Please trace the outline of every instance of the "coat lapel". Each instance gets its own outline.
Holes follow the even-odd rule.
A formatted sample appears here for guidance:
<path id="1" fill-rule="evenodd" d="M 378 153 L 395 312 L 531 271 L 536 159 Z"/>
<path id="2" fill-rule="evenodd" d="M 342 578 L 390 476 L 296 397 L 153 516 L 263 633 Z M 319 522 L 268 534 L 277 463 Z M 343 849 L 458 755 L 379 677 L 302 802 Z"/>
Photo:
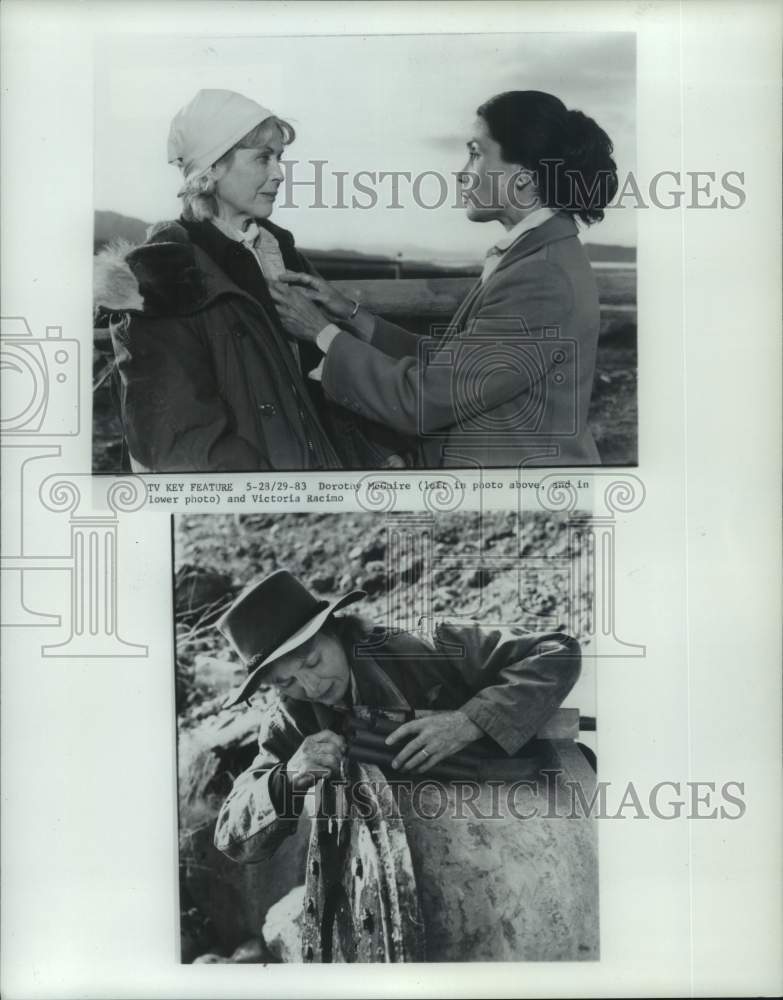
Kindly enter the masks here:
<path id="1" fill-rule="evenodd" d="M 485 290 L 489 289 L 499 273 L 523 259 L 539 251 L 548 244 L 577 235 L 577 229 L 573 219 L 566 213 L 560 212 L 536 228 L 525 234 L 504 253 L 500 262 L 485 283 L 479 280 L 459 306 L 443 337 L 444 342 L 460 335 L 481 306 Z"/>
<path id="2" fill-rule="evenodd" d="M 466 317 L 481 294 L 484 286 L 480 278 L 459 306 L 453 317 L 449 323 L 449 326 L 444 335 L 444 339 L 448 339 L 456 333 L 462 326 Z"/>
<path id="3" fill-rule="evenodd" d="M 194 249 L 198 266 L 205 275 L 207 298 L 202 307 L 223 296 L 242 299 L 256 311 L 261 313 L 266 321 L 265 329 L 276 348 L 275 357 L 297 388 L 301 400 L 317 427 L 321 428 L 321 417 L 316 410 L 304 381 L 304 377 L 284 336 L 279 330 L 277 322 L 257 299 L 242 289 L 227 276 L 222 271 L 205 251 L 196 245 Z M 320 449 L 328 467 L 341 468 L 342 463 L 324 430 L 320 436 Z"/>
<path id="4" fill-rule="evenodd" d="M 352 675 L 352 692 L 354 704 L 372 705 L 389 709 L 410 710 L 411 706 L 408 701 L 380 664 L 372 657 L 365 654 L 360 658 L 353 658 L 351 665 Z"/>
<path id="5" fill-rule="evenodd" d="M 568 213 L 560 212 L 541 225 L 523 235 L 502 255 L 501 260 L 488 281 L 488 285 L 497 274 L 522 259 L 532 255 L 551 243 L 576 236 L 577 232 L 576 224 Z"/>

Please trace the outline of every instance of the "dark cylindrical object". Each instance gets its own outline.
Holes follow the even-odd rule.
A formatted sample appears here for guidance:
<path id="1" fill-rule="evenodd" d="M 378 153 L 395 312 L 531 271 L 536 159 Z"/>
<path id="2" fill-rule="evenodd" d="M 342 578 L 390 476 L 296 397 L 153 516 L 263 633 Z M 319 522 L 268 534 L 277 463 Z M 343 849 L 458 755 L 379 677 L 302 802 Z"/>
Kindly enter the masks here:
<path id="1" fill-rule="evenodd" d="M 358 741 L 364 741 L 365 736 L 380 740 L 385 744 L 386 737 L 397 730 L 403 724 L 376 717 L 371 723 L 365 724 L 363 719 L 360 723 L 352 720 L 348 725 L 346 731 L 349 739 L 354 739 Z M 459 755 L 476 760 L 483 759 L 496 759 L 501 752 L 499 748 L 494 750 L 482 745 L 478 740 L 467 745 L 463 750 L 459 751 Z"/>
<path id="2" fill-rule="evenodd" d="M 513 781 L 535 776 L 537 769 L 536 758 L 498 757 L 483 757 L 463 750 L 437 763 L 425 772 L 412 771 L 404 766 L 399 769 L 400 773 L 413 773 L 420 777 L 440 777 L 448 779 L 461 779 L 483 781 L 494 780 Z M 352 759 L 361 760 L 388 768 L 401 747 L 386 746 L 386 736 L 364 730 L 354 729 L 349 755 Z"/>
<path id="3" fill-rule="evenodd" d="M 390 760 L 394 758 L 403 748 L 405 744 L 387 745 L 385 735 L 371 732 L 366 730 L 352 730 L 351 737 L 353 746 L 371 747 L 390 755 Z M 483 758 L 463 750 L 445 759 L 442 763 L 454 764 L 458 766 L 469 767 L 477 767 Z"/>
<path id="4" fill-rule="evenodd" d="M 470 781 L 476 779 L 476 769 L 443 764 L 433 766 L 423 773 L 408 771 L 401 767 L 398 772 L 401 776 L 406 774 L 414 776 L 420 779 L 431 778 L 439 778 L 447 780 L 463 780 Z M 349 759 L 362 763 L 373 764 L 384 769 L 390 769 L 395 753 L 381 751 L 375 748 L 366 746 L 357 746 L 349 749 L 348 754 Z"/>

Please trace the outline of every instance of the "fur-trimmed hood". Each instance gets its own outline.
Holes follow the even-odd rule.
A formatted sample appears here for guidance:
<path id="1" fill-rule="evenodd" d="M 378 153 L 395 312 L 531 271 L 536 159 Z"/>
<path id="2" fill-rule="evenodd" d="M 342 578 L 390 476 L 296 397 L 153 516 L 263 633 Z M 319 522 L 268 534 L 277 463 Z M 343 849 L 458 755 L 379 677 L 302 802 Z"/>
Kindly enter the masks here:
<path id="1" fill-rule="evenodd" d="M 94 263 L 94 312 L 142 312 L 163 315 L 188 314 L 203 308 L 210 298 L 208 273 L 210 262 L 206 255 L 193 244 L 186 229 L 178 222 L 164 222 L 150 228 L 145 244 L 136 245 L 124 240 L 113 240 L 96 255 Z"/>
<path id="2" fill-rule="evenodd" d="M 102 311 L 139 311 L 143 309 L 143 299 L 138 287 L 138 282 L 131 270 L 126 258 L 129 253 L 137 247 L 127 240 L 115 239 L 105 246 L 94 256 L 93 281 L 93 307 L 96 315 Z"/>
<path id="3" fill-rule="evenodd" d="M 187 228 L 181 221 L 165 221 L 149 227 L 145 242 L 138 246 L 123 240 L 112 241 L 96 255 L 94 266 L 94 309 L 96 314 L 111 312 L 133 312 L 167 316 L 192 314 L 204 308 L 218 296 L 226 293 L 247 294 L 232 282 L 210 255 L 192 240 Z M 290 254 L 301 263 L 303 259 L 295 250 L 294 235 L 264 219 L 259 222 L 275 236 L 285 256 Z"/>

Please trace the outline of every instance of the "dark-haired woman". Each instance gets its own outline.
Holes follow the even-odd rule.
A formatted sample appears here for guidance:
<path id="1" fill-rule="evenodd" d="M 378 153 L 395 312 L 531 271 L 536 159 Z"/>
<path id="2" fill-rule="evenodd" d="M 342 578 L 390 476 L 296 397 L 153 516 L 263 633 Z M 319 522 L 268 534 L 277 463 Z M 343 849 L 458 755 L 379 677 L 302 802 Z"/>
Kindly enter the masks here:
<path id="1" fill-rule="evenodd" d="M 505 231 L 488 253 L 480 279 L 459 308 L 446 333 L 437 340 L 422 339 L 368 312 L 320 279 L 305 275 L 286 274 L 271 289 L 284 325 L 293 336 L 316 343 L 325 357 L 318 373 L 327 396 L 348 409 L 419 440 L 417 464 L 423 467 L 469 467 L 595 465 L 601 461 L 586 420 L 593 385 L 600 317 L 597 287 L 589 261 L 577 235 L 576 218 L 586 225 L 601 220 L 618 186 L 610 138 L 595 122 L 551 95 L 530 90 L 498 94 L 480 107 L 468 143 L 468 161 L 459 176 L 467 217 L 474 222 L 500 222 Z"/>

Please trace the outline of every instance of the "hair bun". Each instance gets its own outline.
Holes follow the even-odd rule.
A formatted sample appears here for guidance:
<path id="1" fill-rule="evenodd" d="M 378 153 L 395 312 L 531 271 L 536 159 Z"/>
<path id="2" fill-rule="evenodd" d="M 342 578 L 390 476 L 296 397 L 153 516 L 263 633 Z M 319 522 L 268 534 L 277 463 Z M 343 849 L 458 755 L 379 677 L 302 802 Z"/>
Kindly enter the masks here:
<path id="1" fill-rule="evenodd" d="M 567 111 L 566 115 L 569 126 L 578 128 L 579 127 L 589 123 L 594 124 L 591 119 L 578 109 L 572 109 Z"/>
<path id="2" fill-rule="evenodd" d="M 485 120 L 492 138 L 499 143 L 505 162 L 522 165 L 536 174 L 537 192 L 542 204 L 569 212 L 587 224 L 603 219 L 604 210 L 617 191 L 617 168 L 612 156 L 613 148 L 610 138 L 594 120 L 580 110 L 570 110 L 554 95 L 536 91 L 509 91 L 495 96 L 478 108 L 478 115 Z"/>
<path id="3" fill-rule="evenodd" d="M 565 142 L 567 158 L 574 166 L 578 166 L 591 157 L 597 141 L 603 133 L 593 120 L 579 110 L 569 110 L 566 115 L 566 131 Z"/>

